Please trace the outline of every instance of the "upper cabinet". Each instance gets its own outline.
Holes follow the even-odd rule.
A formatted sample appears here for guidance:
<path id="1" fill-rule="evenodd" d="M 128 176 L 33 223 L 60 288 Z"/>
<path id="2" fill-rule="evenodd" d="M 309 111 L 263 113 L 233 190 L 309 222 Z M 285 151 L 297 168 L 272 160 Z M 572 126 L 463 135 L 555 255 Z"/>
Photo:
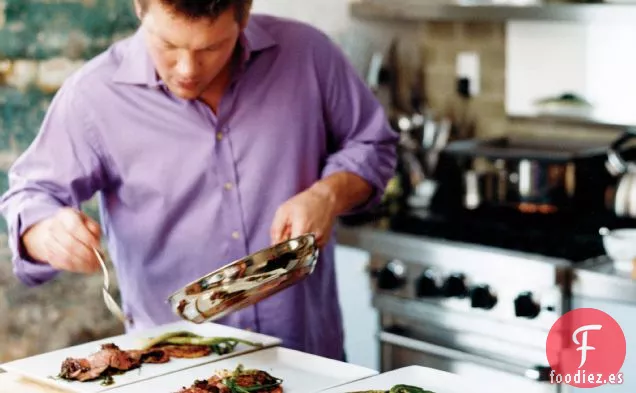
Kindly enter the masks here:
<path id="1" fill-rule="evenodd" d="M 636 18 L 636 1 L 616 0 L 603 2 L 587 1 L 554 2 L 526 0 L 466 0 L 462 1 L 424 0 L 354 0 L 350 5 L 352 15 L 358 18 L 369 19 L 382 19 L 412 21 L 441 20 L 502 21 L 520 20 L 535 21 L 607 22 L 629 22 L 633 23 Z"/>
<path id="2" fill-rule="evenodd" d="M 612 24 L 594 23 L 512 21 L 506 23 L 506 113 L 512 117 L 551 117 L 581 122 L 621 126 L 636 126 L 636 112 L 634 108 L 636 97 L 636 26 L 632 23 L 616 23 Z"/>

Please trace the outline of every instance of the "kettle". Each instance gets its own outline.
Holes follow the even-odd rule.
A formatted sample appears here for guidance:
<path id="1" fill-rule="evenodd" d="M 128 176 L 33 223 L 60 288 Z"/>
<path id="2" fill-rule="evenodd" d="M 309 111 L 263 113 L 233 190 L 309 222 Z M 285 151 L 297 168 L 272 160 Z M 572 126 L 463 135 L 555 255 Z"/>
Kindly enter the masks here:
<path id="1" fill-rule="evenodd" d="M 606 168 L 610 174 L 618 179 L 618 181 L 614 196 L 613 208 L 616 215 L 622 217 L 636 218 L 636 164 L 625 159 L 623 155 L 622 150 L 629 140 L 636 138 L 636 129 L 630 127 L 618 138 L 610 145 L 607 153 Z"/>

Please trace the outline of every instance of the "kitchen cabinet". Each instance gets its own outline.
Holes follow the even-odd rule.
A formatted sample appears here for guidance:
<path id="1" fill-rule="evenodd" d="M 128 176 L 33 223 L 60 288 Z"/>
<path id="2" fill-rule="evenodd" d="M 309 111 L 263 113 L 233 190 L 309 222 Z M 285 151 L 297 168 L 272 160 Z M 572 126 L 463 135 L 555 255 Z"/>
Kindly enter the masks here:
<path id="1" fill-rule="evenodd" d="M 346 246 L 336 246 L 335 258 L 337 281 L 345 333 L 345 349 L 348 362 L 354 364 L 379 371 L 379 345 L 376 337 L 378 329 L 378 315 L 371 303 L 371 291 L 367 271 L 366 271 L 370 256 L 366 251 Z"/>

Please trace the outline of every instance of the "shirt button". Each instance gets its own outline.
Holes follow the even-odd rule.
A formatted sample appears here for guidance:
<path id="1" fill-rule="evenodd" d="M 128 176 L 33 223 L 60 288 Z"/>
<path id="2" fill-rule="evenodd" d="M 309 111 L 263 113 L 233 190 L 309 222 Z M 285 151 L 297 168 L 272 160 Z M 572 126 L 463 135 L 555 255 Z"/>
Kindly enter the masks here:
<path id="1" fill-rule="evenodd" d="M 235 239 L 238 239 L 240 236 L 239 232 L 235 231 L 232 233 L 232 237 Z"/>
<path id="2" fill-rule="evenodd" d="M 227 190 L 231 190 L 232 188 L 232 183 L 228 182 L 226 184 L 225 182 L 224 188 Z"/>
<path id="3" fill-rule="evenodd" d="M 223 134 L 221 132 L 217 132 L 216 137 L 218 141 L 219 139 L 219 141 L 223 139 Z"/>

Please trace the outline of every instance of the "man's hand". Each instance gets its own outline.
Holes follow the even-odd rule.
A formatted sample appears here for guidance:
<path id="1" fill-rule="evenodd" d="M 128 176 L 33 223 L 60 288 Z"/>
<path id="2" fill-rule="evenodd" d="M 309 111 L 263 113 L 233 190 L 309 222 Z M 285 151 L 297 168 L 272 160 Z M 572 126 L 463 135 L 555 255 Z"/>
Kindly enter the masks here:
<path id="1" fill-rule="evenodd" d="M 311 232 L 316 238 L 319 247 L 323 247 L 329 240 L 336 218 L 342 214 L 368 200 L 372 194 L 373 189 L 369 183 L 358 175 L 346 172 L 337 172 L 315 183 L 308 189 L 293 197 L 280 206 L 276 213 L 271 230 L 271 237 L 274 244 Z"/>
<path id="2" fill-rule="evenodd" d="M 328 241 L 331 234 L 336 216 L 336 205 L 333 195 L 323 191 L 316 187 L 312 187 L 298 194 L 290 199 L 280 206 L 276 213 L 271 229 L 271 237 L 274 244 L 309 233 L 313 234 L 316 238 L 317 243 L 319 247 L 323 247 Z"/>
<path id="3" fill-rule="evenodd" d="M 71 208 L 62 208 L 57 214 L 50 218 L 41 221 L 29 228 L 22 236 L 22 242 L 29 257 L 39 262 L 48 263 L 57 269 L 80 273 L 92 273 L 100 269 L 99 263 L 93 251 L 93 247 L 100 249 L 100 225 L 83 213 Z"/>

